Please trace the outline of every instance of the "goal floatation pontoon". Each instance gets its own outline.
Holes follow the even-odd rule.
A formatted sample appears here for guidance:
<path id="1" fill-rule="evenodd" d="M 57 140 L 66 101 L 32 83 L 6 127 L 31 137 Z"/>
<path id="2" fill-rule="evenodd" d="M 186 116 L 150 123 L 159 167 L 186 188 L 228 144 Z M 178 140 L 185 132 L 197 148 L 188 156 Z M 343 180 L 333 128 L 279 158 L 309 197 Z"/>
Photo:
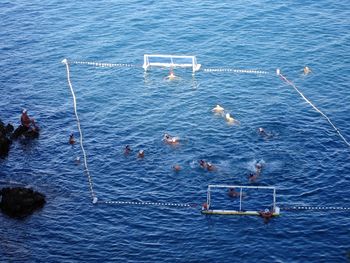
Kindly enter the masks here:
<path id="1" fill-rule="evenodd" d="M 270 214 L 270 216 L 280 216 L 280 208 L 276 204 L 276 188 L 267 186 L 247 186 L 227 185 L 208 185 L 207 196 L 207 201 L 202 207 L 202 214 L 219 215 L 246 215 L 263 216 L 265 212 L 266 214 Z M 272 209 L 268 211 L 247 211 L 242 209 L 242 205 L 243 189 L 258 189 L 273 190 L 273 196 Z M 214 188 L 239 189 L 239 194 L 235 197 L 239 198 L 239 210 L 214 209 L 211 208 L 211 190 Z"/>
<path id="2" fill-rule="evenodd" d="M 197 64 L 197 61 L 195 56 L 191 56 L 169 55 L 160 55 L 162 54 L 155 55 L 145 54 L 144 57 L 144 62 L 143 67 L 146 72 L 150 66 L 158 67 L 179 68 L 192 68 L 192 72 L 193 74 L 200 69 L 201 65 L 202 64 Z"/>

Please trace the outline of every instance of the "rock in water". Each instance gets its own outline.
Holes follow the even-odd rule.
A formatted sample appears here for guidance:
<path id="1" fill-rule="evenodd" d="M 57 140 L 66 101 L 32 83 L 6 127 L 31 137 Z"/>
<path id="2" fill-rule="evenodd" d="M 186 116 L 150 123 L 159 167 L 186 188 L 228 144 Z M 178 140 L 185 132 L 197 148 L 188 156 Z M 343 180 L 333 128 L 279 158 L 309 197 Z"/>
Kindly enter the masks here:
<path id="1" fill-rule="evenodd" d="M 12 141 L 10 138 L 14 128 L 11 124 L 7 124 L 5 127 L 5 125 L 0 119 L 0 158 L 6 157 L 8 155 L 10 148 L 11 143 L 12 145 Z"/>
<path id="2" fill-rule="evenodd" d="M 42 208 L 46 202 L 45 199 L 45 195 L 27 188 L 19 187 L 10 188 L 6 187 L 0 191 L 0 195 L 2 196 L 0 204 L 1 211 L 11 217 L 16 218 L 23 218 L 33 213 L 37 209 Z"/>
<path id="3" fill-rule="evenodd" d="M 6 157 L 8 155 L 12 141 L 8 138 L 5 136 L 0 132 L 0 158 L 2 157 Z"/>

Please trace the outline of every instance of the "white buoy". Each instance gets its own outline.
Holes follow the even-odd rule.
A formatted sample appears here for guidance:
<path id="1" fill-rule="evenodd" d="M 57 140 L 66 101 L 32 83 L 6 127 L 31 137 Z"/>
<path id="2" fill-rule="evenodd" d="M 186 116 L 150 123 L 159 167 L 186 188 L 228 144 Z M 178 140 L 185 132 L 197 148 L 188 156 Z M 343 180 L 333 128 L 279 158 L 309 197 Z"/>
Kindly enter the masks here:
<path id="1" fill-rule="evenodd" d="M 280 75 L 280 69 L 278 67 L 276 70 L 276 74 L 279 75 Z"/>
<path id="2" fill-rule="evenodd" d="M 96 197 L 94 197 L 92 202 L 94 203 L 92 204 L 96 204 L 98 202 L 98 198 Z"/>
<path id="3" fill-rule="evenodd" d="M 62 60 L 61 63 L 65 64 L 69 63 L 68 62 L 66 58 Z"/>

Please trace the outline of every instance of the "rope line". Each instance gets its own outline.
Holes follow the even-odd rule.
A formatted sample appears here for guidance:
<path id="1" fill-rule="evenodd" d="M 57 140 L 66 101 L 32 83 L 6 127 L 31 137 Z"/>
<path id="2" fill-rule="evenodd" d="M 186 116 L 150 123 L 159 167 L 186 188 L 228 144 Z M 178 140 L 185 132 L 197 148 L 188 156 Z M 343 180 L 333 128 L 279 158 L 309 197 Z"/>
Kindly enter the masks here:
<path id="1" fill-rule="evenodd" d="M 65 59 L 61 62 L 66 65 L 67 78 L 68 84 L 70 88 L 71 94 L 72 92 L 73 102 L 75 115 L 80 136 L 80 146 L 83 153 L 84 163 L 84 171 L 88 179 L 91 196 L 93 203 L 97 203 L 97 198 L 93 188 L 92 178 L 89 171 L 87 163 L 87 158 L 85 150 L 83 144 L 83 136 L 80 124 L 79 115 L 78 117 L 77 108 L 76 97 L 73 88 L 70 78 L 70 73 L 69 64 L 67 59 Z"/>
<path id="2" fill-rule="evenodd" d="M 279 208 L 282 210 L 310 210 L 327 211 L 331 210 L 336 211 L 350 211 L 350 207 L 337 207 L 319 206 L 289 206 L 283 207 L 283 206 Z"/>
<path id="3" fill-rule="evenodd" d="M 136 65 L 124 63 L 104 63 L 98 62 L 80 61 L 72 61 L 71 64 L 89 65 L 91 66 L 100 67 L 137 67 Z"/>
<path id="4" fill-rule="evenodd" d="M 231 72 L 238 73 L 255 74 L 269 74 L 269 72 L 261 70 L 250 70 L 240 69 L 222 68 L 206 68 L 202 70 L 205 72 Z"/>
<path id="5" fill-rule="evenodd" d="M 350 144 L 344 137 L 340 132 L 339 130 L 332 122 L 329 118 L 328 116 L 327 116 L 313 104 L 310 100 L 305 97 L 301 91 L 297 88 L 293 82 L 289 81 L 286 77 L 281 74 L 279 70 L 277 70 L 277 75 L 279 75 L 284 81 L 295 89 L 306 102 L 312 106 L 314 110 L 321 114 L 329 123 L 334 129 L 345 143 L 350 147 Z"/>
<path id="6" fill-rule="evenodd" d="M 124 201 L 98 201 L 98 203 L 110 204 L 119 205 L 144 205 L 157 206 L 161 206 L 180 207 L 195 207 L 198 205 L 193 204 L 175 203 L 154 202 L 146 202 L 148 201 L 142 202 Z"/>
<path id="7" fill-rule="evenodd" d="M 137 65 L 129 63 L 105 63 L 89 61 L 72 61 L 69 63 L 73 64 L 86 65 L 98 67 L 110 67 L 108 68 L 117 67 L 142 67 L 141 65 Z M 206 68 L 202 70 L 205 72 L 232 72 L 237 73 L 256 74 L 269 74 L 269 72 L 261 70 L 238 69 L 227 68 Z"/>

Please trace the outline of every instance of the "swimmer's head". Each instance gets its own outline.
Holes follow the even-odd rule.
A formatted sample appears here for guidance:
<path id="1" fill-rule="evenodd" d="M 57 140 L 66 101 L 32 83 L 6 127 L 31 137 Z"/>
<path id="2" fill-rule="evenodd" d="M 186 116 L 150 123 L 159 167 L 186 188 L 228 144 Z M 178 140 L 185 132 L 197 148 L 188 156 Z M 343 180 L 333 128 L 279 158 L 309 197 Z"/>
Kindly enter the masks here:
<path id="1" fill-rule="evenodd" d="M 173 166 L 173 170 L 176 171 L 180 171 L 181 170 L 181 166 L 177 164 Z"/>
<path id="2" fill-rule="evenodd" d="M 304 74 L 308 74 L 311 73 L 311 69 L 307 66 L 305 66 L 303 72 L 304 70 Z"/>
<path id="3" fill-rule="evenodd" d="M 28 110 L 24 108 L 22 111 L 23 114 L 26 114 Z"/>
<path id="4" fill-rule="evenodd" d="M 260 127 L 259 130 L 259 132 L 264 132 L 264 129 Z"/>
<path id="5" fill-rule="evenodd" d="M 269 213 L 269 209 L 267 207 L 264 211 L 265 213 Z"/>

